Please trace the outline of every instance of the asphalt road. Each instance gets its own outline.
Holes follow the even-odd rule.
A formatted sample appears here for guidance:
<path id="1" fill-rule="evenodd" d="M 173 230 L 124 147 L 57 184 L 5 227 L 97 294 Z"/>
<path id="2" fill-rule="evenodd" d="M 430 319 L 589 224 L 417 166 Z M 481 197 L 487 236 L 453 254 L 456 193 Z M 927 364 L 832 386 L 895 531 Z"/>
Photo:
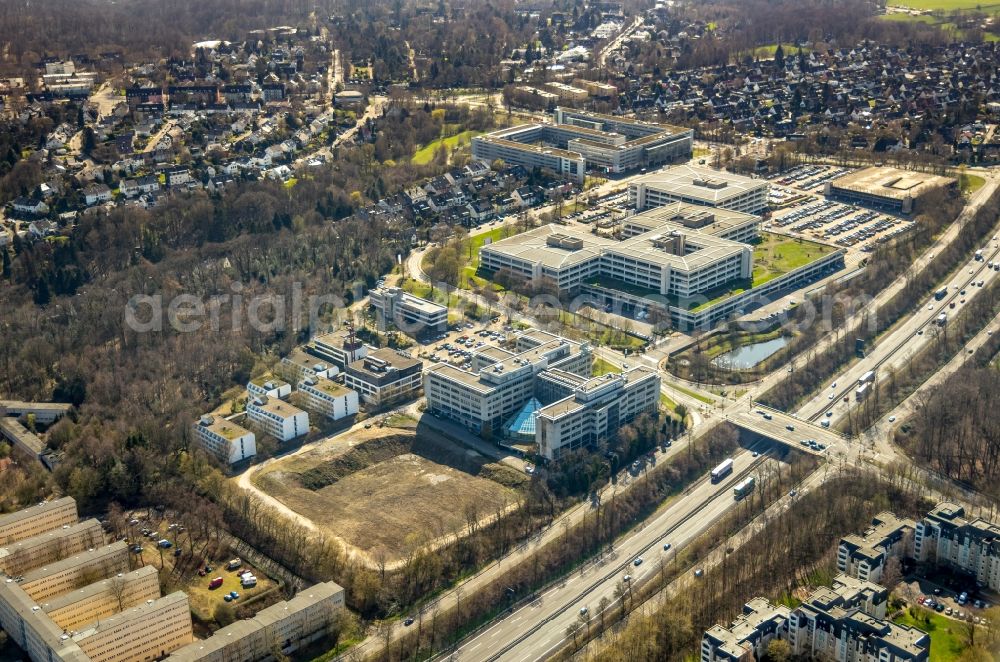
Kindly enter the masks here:
<path id="1" fill-rule="evenodd" d="M 609 606 L 617 599 L 616 592 L 627 590 L 624 574 L 630 574 L 633 586 L 652 579 L 657 573 L 661 564 L 672 562 L 678 549 L 689 543 L 718 520 L 735 505 L 732 487 L 745 475 L 755 472 L 767 462 L 776 462 L 765 457 L 753 458 L 750 452 L 742 451 L 734 457 L 734 472 L 715 485 L 704 478 L 680 498 L 648 519 L 642 528 L 620 540 L 613 552 L 589 564 L 539 595 L 534 601 L 519 608 L 466 642 L 452 654 L 452 659 L 473 662 L 501 660 L 514 661 L 544 659 L 563 643 L 568 628 L 580 620 L 582 608 L 587 608 L 588 618 L 596 618 L 602 599 L 607 598 Z M 671 543 L 671 549 L 665 552 L 662 548 L 664 543 Z M 634 562 L 639 556 L 643 560 L 637 567 Z"/>

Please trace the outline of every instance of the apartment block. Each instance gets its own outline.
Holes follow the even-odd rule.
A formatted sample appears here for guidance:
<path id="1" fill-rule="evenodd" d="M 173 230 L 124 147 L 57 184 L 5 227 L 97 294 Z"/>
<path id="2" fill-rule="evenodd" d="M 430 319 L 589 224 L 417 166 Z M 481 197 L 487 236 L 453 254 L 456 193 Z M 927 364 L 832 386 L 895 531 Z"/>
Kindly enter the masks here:
<path id="1" fill-rule="evenodd" d="M 363 359 L 369 352 L 369 347 L 359 340 L 348 327 L 324 334 L 315 336 L 306 346 L 306 352 L 324 361 L 330 362 L 343 372 L 349 364 Z"/>
<path id="2" fill-rule="evenodd" d="M 298 383 L 298 392 L 302 395 L 304 402 L 300 403 L 312 411 L 335 420 L 357 414 L 359 410 L 359 400 L 357 392 L 328 379 L 307 377 Z"/>
<path id="3" fill-rule="evenodd" d="M 256 438 L 254 433 L 224 418 L 211 415 L 204 415 L 193 426 L 194 435 L 197 442 L 208 452 L 214 455 L 224 462 L 232 464 L 251 458 L 256 455 Z"/>
<path id="4" fill-rule="evenodd" d="M 100 524 L 95 518 L 73 524 L 65 524 L 60 527 L 17 542 L 0 549 L 0 571 L 10 576 L 19 576 L 31 570 L 102 545 L 103 541 L 103 532 Z"/>
<path id="5" fill-rule="evenodd" d="M 397 287 L 377 288 L 369 292 L 370 303 L 376 312 L 377 323 L 383 331 L 391 323 L 396 329 L 414 337 L 426 334 L 438 334 L 447 331 L 448 307 L 410 294 Z"/>
<path id="6" fill-rule="evenodd" d="M 41 601 L 54 597 L 88 584 L 99 578 L 128 571 L 128 549 L 125 541 L 118 541 L 111 544 L 77 554 L 35 569 L 18 578 L 19 587 L 33 600 Z"/>
<path id="7" fill-rule="evenodd" d="M 795 655 L 804 655 L 841 662 L 924 662 L 929 660 L 930 637 L 920 630 L 885 620 L 889 591 L 881 586 L 844 575 L 837 575 L 831 587 L 815 590 L 804 603 L 791 611 L 788 623 L 788 640 Z"/>
<path id="8" fill-rule="evenodd" d="M 630 183 L 628 191 L 630 204 L 639 211 L 674 202 L 682 202 L 702 206 L 714 207 L 752 214 L 762 214 L 767 208 L 767 201 L 770 185 L 767 180 L 756 179 L 700 166 L 678 165 L 640 178 Z"/>
<path id="9" fill-rule="evenodd" d="M 285 398 L 291 394 L 292 388 L 291 384 L 287 382 L 270 375 L 250 380 L 247 385 L 248 392 L 252 395 L 263 395 L 268 397 L 281 399 Z"/>
<path id="10" fill-rule="evenodd" d="M 979 518 L 967 520 L 963 506 L 943 501 L 916 524 L 914 536 L 914 556 L 918 561 L 947 566 L 974 576 L 976 581 L 995 590 L 1000 590 L 1000 526 Z"/>
<path id="11" fill-rule="evenodd" d="M 160 598 L 160 591 L 158 573 L 154 566 L 143 566 L 137 570 L 125 573 L 121 573 L 51 599 L 39 605 L 48 617 L 57 625 L 65 631 L 77 631 L 90 624 L 104 620 L 113 615 L 124 610 Z"/>
<path id="12" fill-rule="evenodd" d="M 776 638 L 787 640 L 794 655 L 807 659 L 820 659 L 838 662 L 926 662 L 929 658 L 930 637 L 922 631 L 885 620 L 888 600 L 888 590 L 878 584 L 839 574 L 830 586 L 817 589 L 799 606 L 793 609 L 773 605 L 763 598 L 756 598 L 745 605 L 742 615 L 728 627 L 717 625 L 707 630 L 702 640 L 700 655 L 701 662 L 750 662 L 762 659 L 769 642 Z"/>
<path id="13" fill-rule="evenodd" d="M 773 638 L 786 638 L 790 612 L 789 608 L 782 605 L 772 605 L 766 598 L 758 597 L 745 604 L 741 615 L 727 628 L 717 624 L 705 632 L 701 643 L 700 658 L 702 662 L 747 662 L 761 659 L 766 652 L 768 645 Z"/>
<path id="14" fill-rule="evenodd" d="M 852 534 L 841 539 L 838 549 L 838 571 L 865 581 L 879 582 L 882 578 L 886 564 L 890 558 L 908 557 L 912 555 L 915 522 L 905 518 L 900 518 L 889 512 L 881 512 L 873 518 L 872 525 L 862 535 Z"/>
<path id="15" fill-rule="evenodd" d="M 265 396 L 253 396 L 247 403 L 246 411 L 248 418 L 266 433 L 280 441 L 285 442 L 309 433 L 309 420 L 308 413 L 287 402 Z"/>
<path id="16" fill-rule="evenodd" d="M 187 596 L 182 592 L 176 592 L 125 610 L 96 623 L 72 635 L 72 639 L 92 662 L 142 662 L 161 659 L 168 653 L 183 647 L 193 640 L 191 615 Z"/>
<path id="17" fill-rule="evenodd" d="M 228 662 L 232 660 L 253 661 L 269 659 L 277 646 L 285 654 L 291 653 L 306 645 L 323 637 L 330 622 L 336 612 L 344 608 L 344 589 L 332 582 L 327 582 L 302 590 L 288 602 L 280 602 L 259 612 L 254 618 L 239 621 L 219 630 L 207 639 L 193 642 L 170 655 L 168 659 L 173 662 Z"/>
<path id="18" fill-rule="evenodd" d="M 374 351 L 361 359 L 349 364 L 345 372 L 345 385 L 357 392 L 365 403 L 373 407 L 377 407 L 414 398 L 418 395 L 422 384 L 421 376 L 422 362 L 407 355 L 388 348 L 383 348 Z"/>
<path id="19" fill-rule="evenodd" d="M 17 541 L 32 537 L 62 526 L 77 524 L 77 512 L 75 500 L 69 496 L 55 500 L 46 502 L 26 508 L 16 512 L 0 516 L 0 544 L 8 545 Z"/>

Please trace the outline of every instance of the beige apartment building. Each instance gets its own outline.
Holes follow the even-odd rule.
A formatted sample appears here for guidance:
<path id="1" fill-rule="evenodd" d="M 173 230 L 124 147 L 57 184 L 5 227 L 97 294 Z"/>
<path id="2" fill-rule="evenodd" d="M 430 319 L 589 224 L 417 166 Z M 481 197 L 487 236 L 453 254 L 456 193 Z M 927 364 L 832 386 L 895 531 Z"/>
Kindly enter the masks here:
<path id="1" fill-rule="evenodd" d="M 0 549 L 0 571 L 10 576 L 21 575 L 31 570 L 69 556 L 83 552 L 88 549 L 95 548 L 103 544 L 103 532 L 98 521 L 93 518 L 73 525 L 63 525 L 59 528 L 22 540 Z"/>
<path id="2" fill-rule="evenodd" d="M 158 572 L 154 566 L 144 566 L 135 571 L 119 574 L 62 595 L 42 603 L 40 607 L 56 625 L 67 631 L 78 630 L 92 623 L 106 619 L 120 611 L 160 598 Z"/>
<path id="3" fill-rule="evenodd" d="M 70 497 L 66 497 L 37 505 L 0 517 L 0 544 L 8 545 L 14 542 L 29 538 L 62 526 L 75 524 L 78 519 L 75 500 Z"/>
<path id="4" fill-rule="evenodd" d="M 191 616 L 187 595 L 182 592 L 175 592 L 167 596 L 147 602 L 114 615 L 71 636 L 91 662 L 144 662 L 162 658 L 169 652 L 185 646 L 193 640 Z"/>
<path id="5" fill-rule="evenodd" d="M 123 541 L 118 541 L 111 544 L 75 555 L 45 566 L 40 567 L 25 574 L 19 583 L 20 588 L 34 600 L 41 601 L 67 592 L 79 587 L 120 572 L 126 572 L 129 568 L 127 544 Z"/>

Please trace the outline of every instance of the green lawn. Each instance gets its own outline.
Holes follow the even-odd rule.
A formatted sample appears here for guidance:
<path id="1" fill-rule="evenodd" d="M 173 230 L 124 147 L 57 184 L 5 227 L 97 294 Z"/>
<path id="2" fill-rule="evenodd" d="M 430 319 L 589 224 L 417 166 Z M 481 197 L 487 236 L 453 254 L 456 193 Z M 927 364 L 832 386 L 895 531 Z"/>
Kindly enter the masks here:
<path id="1" fill-rule="evenodd" d="M 671 387 L 687 395 L 707 404 L 713 404 L 714 400 L 709 397 L 675 383 L 671 383 Z"/>
<path id="2" fill-rule="evenodd" d="M 894 6 L 923 10 L 940 10 L 947 11 L 967 9 L 975 9 L 979 8 L 983 11 L 988 11 L 992 8 L 1000 8 L 1000 5 L 993 3 L 985 3 L 980 0 L 893 0 L 889 5 Z"/>
<path id="3" fill-rule="evenodd" d="M 767 59 L 773 57 L 777 49 L 778 43 L 759 46 L 753 51 L 756 57 Z M 799 49 L 798 45 L 790 43 L 781 43 L 785 58 L 791 55 L 796 55 Z M 807 47 L 802 47 L 803 52 L 807 53 L 811 50 Z"/>
<path id="4" fill-rule="evenodd" d="M 936 24 L 937 20 L 933 16 L 927 15 L 915 15 L 903 13 L 891 13 L 878 17 L 882 20 L 896 22 L 920 22 L 930 24 Z"/>
<path id="5" fill-rule="evenodd" d="M 754 248 L 753 260 L 754 264 L 752 287 L 757 287 L 771 280 L 833 252 L 837 248 L 814 242 L 788 237 L 771 233 L 762 232 L 760 241 Z"/>
<path id="6" fill-rule="evenodd" d="M 443 145 L 446 149 L 450 150 L 460 145 L 471 144 L 472 137 L 483 134 L 478 131 L 467 130 L 451 136 L 440 138 L 417 150 L 412 158 L 412 162 L 419 165 L 426 165 L 432 161 L 438 149 Z"/>
<path id="7" fill-rule="evenodd" d="M 621 368 L 602 358 L 598 357 L 594 359 L 592 367 L 592 376 L 602 376 L 611 373 L 621 372 Z"/>
<path id="8" fill-rule="evenodd" d="M 919 615 L 926 615 L 929 620 L 928 622 L 919 622 L 911 616 L 907 609 L 893 621 L 899 624 L 915 627 L 929 634 L 931 641 L 929 658 L 935 662 L 946 662 L 957 659 L 966 648 L 961 631 L 962 626 L 956 621 L 922 608 L 916 608 Z"/>
<path id="9" fill-rule="evenodd" d="M 972 193 L 980 189 L 985 183 L 985 178 L 972 174 L 964 173 L 959 175 L 959 184 L 960 188 L 963 193 Z"/>

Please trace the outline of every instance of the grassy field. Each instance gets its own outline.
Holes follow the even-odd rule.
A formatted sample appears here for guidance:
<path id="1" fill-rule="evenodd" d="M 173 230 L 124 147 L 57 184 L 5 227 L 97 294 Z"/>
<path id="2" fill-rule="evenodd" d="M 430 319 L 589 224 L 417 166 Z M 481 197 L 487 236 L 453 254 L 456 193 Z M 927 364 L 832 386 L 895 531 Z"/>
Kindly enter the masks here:
<path id="1" fill-rule="evenodd" d="M 967 193 L 972 193 L 980 189 L 985 183 L 985 179 L 977 175 L 965 173 L 959 175 L 959 185 L 962 192 Z"/>
<path id="2" fill-rule="evenodd" d="M 602 358 L 596 357 L 594 360 L 592 367 L 592 376 L 602 376 L 606 374 L 620 372 L 621 368 Z"/>
<path id="3" fill-rule="evenodd" d="M 891 6 L 904 7 L 912 9 L 925 10 L 931 11 L 938 10 L 946 11 L 961 10 L 974 10 L 978 8 L 985 12 L 989 12 L 992 10 L 1000 9 L 1000 4 L 992 3 L 985 3 L 980 0 L 893 0 L 890 4 Z"/>
<path id="4" fill-rule="evenodd" d="M 467 130 L 454 135 L 440 138 L 417 150 L 412 158 L 412 162 L 419 165 L 426 165 L 432 161 L 437 151 L 442 145 L 449 151 L 460 145 L 471 144 L 472 137 L 479 135 L 483 132 Z"/>
<path id="5" fill-rule="evenodd" d="M 778 43 L 768 44 L 755 48 L 754 53 L 755 56 L 764 59 L 773 58 L 777 50 Z M 799 49 L 798 45 L 791 43 L 783 43 L 781 44 L 785 58 L 793 55 L 797 55 Z M 803 52 L 807 53 L 811 50 L 806 47 L 802 47 Z"/>
<path id="6" fill-rule="evenodd" d="M 753 255 L 754 265 L 752 286 L 757 287 L 773 279 L 809 263 L 834 251 L 835 247 L 765 232 L 761 236 L 761 242 L 755 246 Z"/>
<path id="7" fill-rule="evenodd" d="M 481 520 L 518 503 L 516 487 L 524 481 L 524 476 L 509 467 L 489 463 L 489 459 L 427 432 L 410 429 L 374 428 L 332 439 L 309 451 L 284 458 L 253 478 L 256 485 L 299 514 L 313 521 L 322 532 L 339 539 L 351 550 L 370 561 L 384 556 L 389 562 L 402 558 L 407 552 L 463 530 L 470 515 Z"/>
<path id="8" fill-rule="evenodd" d="M 707 404 L 713 404 L 714 400 L 709 397 L 675 383 L 671 383 L 671 386 L 677 390 L 687 395 Z"/>
<path id="9" fill-rule="evenodd" d="M 947 662 L 958 659 L 966 648 L 961 631 L 962 626 L 956 621 L 925 609 L 918 608 L 918 614 L 927 617 L 928 621 L 918 620 L 911 616 L 907 609 L 893 621 L 899 624 L 915 627 L 928 633 L 931 639 L 930 654 L 930 660 L 937 662 Z"/>

